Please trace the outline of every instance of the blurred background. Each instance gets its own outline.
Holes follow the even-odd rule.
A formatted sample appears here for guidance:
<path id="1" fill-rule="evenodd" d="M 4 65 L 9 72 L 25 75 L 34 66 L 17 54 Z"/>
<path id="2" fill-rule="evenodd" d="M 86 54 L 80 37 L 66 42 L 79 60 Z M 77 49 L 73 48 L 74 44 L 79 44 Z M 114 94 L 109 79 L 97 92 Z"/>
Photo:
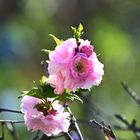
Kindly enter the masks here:
<path id="1" fill-rule="evenodd" d="M 0 0 L 0 107 L 15 109 L 20 109 L 20 101 L 18 98 L 22 90 L 27 90 L 31 88 L 33 80 L 39 80 L 43 72 L 40 63 L 43 60 L 47 59 L 47 55 L 40 51 L 44 48 L 54 49 L 55 42 L 47 35 L 51 33 L 59 38 L 64 40 L 72 36 L 70 26 L 76 26 L 81 22 L 84 26 L 84 34 L 83 39 L 89 39 L 94 46 L 94 49 L 98 55 L 99 60 L 105 65 L 105 74 L 102 82 L 99 87 L 93 87 L 92 93 L 85 104 L 75 103 L 71 107 L 76 117 L 78 118 L 81 130 L 85 139 L 88 140 L 104 140 L 103 133 L 99 130 L 92 127 L 85 123 L 85 120 L 94 119 L 94 118 L 100 122 L 102 121 L 113 126 L 114 124 L 122 125 L 114 116 L 115 112 L 124 115 L 130 123 L 134 117 L 137 121 L 137 124 L 140 128 L 140 109 L 137 105 L 125 92 L 120 85 L 120 81 L 126 81 L 128 85 L 140 95 L 139 91 L 140 91 L 140 43 L 140 0 L 69 0 L 11 0 Z M 28 140 L 33 134 L 27 131 L 23 124 L 17 124 L 17 135 L 22 140 Z M 128 140 L 134 140 L 136 139 L 132 132 L 126 132 L 115 130 L 115 132 L 119 140 L 123 139 Z M 14 119 L 23 120 L 23 116 L 17 114 L 7 113 L 0 113 L 0 119 Z M 12 140 L 8 132 L 6 135 L 6 140 Z"/>

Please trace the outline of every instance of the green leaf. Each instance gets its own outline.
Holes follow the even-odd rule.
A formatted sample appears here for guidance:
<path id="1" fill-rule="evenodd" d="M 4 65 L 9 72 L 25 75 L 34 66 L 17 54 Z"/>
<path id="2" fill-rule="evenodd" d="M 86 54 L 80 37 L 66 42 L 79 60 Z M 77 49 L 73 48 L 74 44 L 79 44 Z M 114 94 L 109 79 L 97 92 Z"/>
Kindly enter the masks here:
<path id="1" fill-rule="evenodd" d="M 40 92 L 43 98 L 55 98 L 57 96 L 54 92 L 54 88 L 53 88 L 48 84 L 43 84 L 45 85 L 41 85 L 40 88 L 41 89 Z"/>
<path id="2" fill-rule="evenodd" d="M 73 93 L 72 94 L 69 90 L 65 90 L 65 92 L 63 94 L 59 95 L 55 94 L 54 92 L 54 88 L 52 87 L 48 84 L 47 85 L 46 78 L 45 76 L 42 76 L 41 80 L 38 82 L 34 82 L 35 86 L 34 84 L 34 88 L 33 86 L 32 89 L 28 91 L 22 91 L 22 95 L 18 97 L 21 98 L 22 98 L 27 95 L 30 96 L 31 96 L 42 99 L 51 98 L 55 98 L 57 100 L 64 102 L 77 100 L 83 103 L 82 99 L 77 95 Z"/>
<path id="3" fill-rule="evenodd" d="M 38 98 L 42 98 L 40 99 L 45 98 L 55 98 L 57 96 L 54 92 L 54 90 L 50 85 L 46 83 L 46 77 L 44 76 L 42 76 L 41 80 L 38 82 L 34 82 L 35 86 L 34 87 L 33 86 L 31 90 L 27 91 L 22 91 L 22 94 L 17 98 L 22 98 L 27 95 L 30 96 L 32 96 Z"/>
<path id="4" fill-rule="evenodd" d="M 83 103 L 82 99 L 78 96 L 76 94 L 72 93 L 68 92 L 70 93 L 66 92 L 62 94 L 57 97 L 57 99 L 63 102 L 65 102 L 69 100 L 73 101 L 76 100 L 81 101 L 79 102 Z"/>
<path id="5" fill-rule="evenodd" d="M 54 40 L 56 44 L 57 45 L 61 45 L 62 44 L 62 40 L 58 39 L 58 38 L 51 34 L 48 35 L 51 36 Z"/>
<path id="6" fill-rule="evenodd" d="M 22 98 L 27 95 L 30 96 L 37 97 L 38 98 L 42 98 L 42 97 L 39 91 L 36 87 L 34 87 L 29 91 L 22 91 L 22 94 L 17 98 Z"/>
<path id="7" fill-rule="evenodd" d="M 76 30 L 76 27 L 71 27 L 73 32 L 73 36 L 78 42 L 79 40 L 83 34 L 84 33 L 83 30 L 83 24 L 82 26 L 81 22 Z"/>
<path id="8" fill-rule="evenodd" d="M 19 99 L 23 98 L 26 94 L 27 96 L 27 93 L 30 91 L 22 91 L 20 96 L 18 96 Z"/>
<path id="9" fill-rule="evenodd" d="M 81 32 L 83 31 L 83 25 L 80 23 L 78 27 L 78 31 Z"/>
<path id="10" fill-rule="evenodd" d="M 51 53 L 51 50 L 43 49 L 41 49 L 41 51 L 47 53 L 47 54 Z"/>

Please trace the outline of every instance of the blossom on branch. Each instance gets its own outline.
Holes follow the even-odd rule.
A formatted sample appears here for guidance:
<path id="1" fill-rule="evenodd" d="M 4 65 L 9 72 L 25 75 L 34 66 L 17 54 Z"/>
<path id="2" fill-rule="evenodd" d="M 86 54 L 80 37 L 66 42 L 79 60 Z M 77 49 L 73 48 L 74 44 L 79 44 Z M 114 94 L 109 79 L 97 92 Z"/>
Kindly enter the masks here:
<path id="1" fill-rule="evenodd" d="M 79 39 L 78 43 L 75 38 L 71 38 L 67 40 L 62 42 L 61 44 L 56 47 L 54 51 L 53 51 L 49 54 L 48 69 L 50 75 L 47 81 L 51 85 L 55 88 L 55 93 L 58 94 L 62 94 L 64 90 L 65 89 L 69 89 L 70 91 L 74 91 L 78 88 L 85 89 L 89 89 L 93 86 L 95 85 L 99 85 L 102 79 L 104 72 L 103 68 L 104 66 L 98 59 L 95 52 L 94 52 L 93 48 L 88 40 Z"/>
<path id="2" fill-rule="evenodd" d="M 62 132 L 68 132 L 68 129 L 70 125 L 69 117 L 69 113 L 68 112 L 64 112 L 64 107 L 58 103 L 59 102 L 53 99 L 54 98 L 41 99 L 30 96 L 24 96 L 22 100 L 21 107 L 21 109 L 24 114 L 25 123 L 28 129 L 34 131 L 40 130 L 48 136 L 55 135 L 57 135 Z"/>

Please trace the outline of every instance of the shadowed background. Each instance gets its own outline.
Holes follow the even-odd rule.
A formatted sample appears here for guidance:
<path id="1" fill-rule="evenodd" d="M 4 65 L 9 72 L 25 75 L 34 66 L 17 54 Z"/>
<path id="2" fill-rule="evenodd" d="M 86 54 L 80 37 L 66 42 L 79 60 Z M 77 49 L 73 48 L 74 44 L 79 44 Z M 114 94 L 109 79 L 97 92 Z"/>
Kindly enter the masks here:
<path id="1" fill-rule="evenodd" d="M 103 140 L 104 138 L 102 132 L 89 126 L 82 120 L 87 120 L 95 118 L 100 122 L 102 120 L 111 125 L 118 124 L 122 125 L 115 119 L 114 114 L 117 113 L 125 115 L 129 122 L 130 121 L 135 118 L 138 122 L 137 123 L 140 127 L 140 122 L 139 118 L 140 114 L 140 109 L 136 104 L 125 92 L 120 85 L 120 81 L 125 80 L 129 86 L 135 90 L 139 95 L 140 87 L 139 85 L 140 81 L 140 46 L 140 1 L 138 0 L 93 0 L 70 0 L 72 1 L 64 0 L 39 0 L 41 1 L 33 0 L 0 0 L 0 107 L 4 107 L 16 109 L 20 109 L 20 100 L 17 98 L 22 90 L 27 90 L 31 88 L 33 80 L 39 80 L 43 72 L 40 63 L 42 60 L 47 59 L 47 55 L 40 51 L 44 48 L 54 49 L 55 45 L 54 41 L 47 35 L 51 33 L 59 38 L 64 40 L 72 36 L 70 26 L 76 26 L 80 23 L 82 23 L 84 27 L 84 34 L 83 38 L 91 40 L 91 44 L 95 45 L 94 49 L 97 54 L 99 59 L 105 66 L 105 74 L 102 82 L 99 87 L 93 87 L 92 91 L 92 95 L 88 98 L 88 102 L 85 104 L 75 103 L 72 105 L 72 109 L 75 115 L 80 121 L 80 127 L 86 140 Z M 18 124 L 17 126 L 18 130 L 17 135 L 22 140 L 28 140 L 32 134 L 25 129 L 24 125 Z M 135 140 L 136 138 L 131 132 L 115 131 L 115 132 L 119 139 L 123 138 L 127 140 Z M 11 113 L 0 113 L 0 119 L 14 119 L 23 120 L 22 115 L 14 115 Z M 7 132 L 6 140 L 11 140 L 10 136 Z"/>

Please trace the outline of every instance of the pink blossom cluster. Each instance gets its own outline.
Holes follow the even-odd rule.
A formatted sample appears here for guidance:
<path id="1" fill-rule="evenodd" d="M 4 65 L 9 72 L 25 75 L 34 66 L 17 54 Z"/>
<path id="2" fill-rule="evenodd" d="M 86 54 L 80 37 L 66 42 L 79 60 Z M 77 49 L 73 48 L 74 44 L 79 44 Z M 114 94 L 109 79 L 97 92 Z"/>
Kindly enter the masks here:
<path id="1" fill-rule="evenodd" d="M 54 51 L 51 52 L 49 56 L 50 61 L 47 62 L 49 63 L 48 70 L 50 75 L 48 79 L 48 83 L 50 83 L 55 89 L 55 93 L 58 94 L 62 94 L 64 91 L 64 89 L 68 89 L 72 91 L 74 91 L 79 88 L 85 89 L 89 89 L 93 86 L 95 85 L 99 85 L 102 79 L 104 72 L 103 68 L 104 66 L 98 59 L 95 52 L 94 51 L 93 46 L 91 46 L 89 41 L 80 39 L 78 44 L 74 38 L 70 38 L 69 40 L 63 41 L 61 45 L 57 46 Z"/>
<path id="2" fill-rule="evenodd" d="M 80 39 L 78 43 L 75 38 L 71 38 L 65 41 L 63 41 L 60 46 L 59 44 L 55 49 L 55 50 L 50 53 L 49 56 L 48 66 L 49 76 L 47 79 L 47 83 L 48 83 L 53 87 L 56 94 L 60 94 L 64 93 L 65 89 L 67 89 L 71 91 L 75 91 L 75 90 L 80 88 L 83 89 L 90 89 L 91 87 L 95 85 L 99 85 L 102 79 L 104 72 L 103 68 L 104 66 L 98 59 L 95 52 L 93 47 L 88 40 L 84 40 Z M 24 115 L 25 123 L 28 129 L 35 131 L 39 130 L 49 136 L 52 135 L 57 135 L 62 132 L 68 132 L 68 131 L 70 124 L 69 114 L 68 112 L 64 112 L 64 108 L 63 106 L 59 104 L 59 101 L 53 98 L 49 98 L 41 99 L 34 97 L 25 95 L 22 100 L 21 108 Z"/>
<path id="3" fill-rule="evenodd" d="M 69 114 L 68 112 L 64 112 L 64 107 L 57 102 L 59 101 L 57 101 L 52 98 L 48 98 L 46 101 L 46 103 L 44 103 L 44 100 L 30 96 L 24 96 L 22 100 L 21 108 L 23 113 L 25 114 L 24 117 L 25 123 L 28 129 L 32 129 L 30 130 L 35 131 L 39 130 L 46 134 L 48 136 L 53 135 L 57 135 L 62 132 L 67 132 L 70 124 L 69 118 Z"/>

